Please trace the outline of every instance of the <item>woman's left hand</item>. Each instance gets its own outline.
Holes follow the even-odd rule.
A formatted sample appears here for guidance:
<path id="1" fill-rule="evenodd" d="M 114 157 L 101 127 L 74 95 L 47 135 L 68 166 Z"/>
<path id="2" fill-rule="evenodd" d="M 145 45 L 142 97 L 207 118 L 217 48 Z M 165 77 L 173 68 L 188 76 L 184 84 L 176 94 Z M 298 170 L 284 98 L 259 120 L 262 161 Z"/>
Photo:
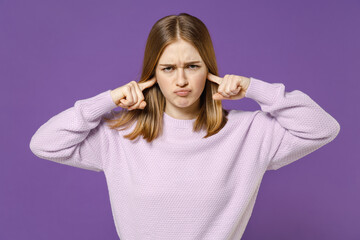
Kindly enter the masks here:
<path id="1" fill-rule="evenodd" d="M 222 78 L 212 74 L 209 72 L 207 76 L 207 79 L 218 84 L 219 84 L 218 91 L 217 89 L 218 92 L 213 95 L 213 99 L 218 100 L 234 100 L 244 98 L 245 96 L 246 91 L 249 86 L 250 82 L 250 78 L 244 77 L 243 76 L 231 75 L 227 74 Z"/>

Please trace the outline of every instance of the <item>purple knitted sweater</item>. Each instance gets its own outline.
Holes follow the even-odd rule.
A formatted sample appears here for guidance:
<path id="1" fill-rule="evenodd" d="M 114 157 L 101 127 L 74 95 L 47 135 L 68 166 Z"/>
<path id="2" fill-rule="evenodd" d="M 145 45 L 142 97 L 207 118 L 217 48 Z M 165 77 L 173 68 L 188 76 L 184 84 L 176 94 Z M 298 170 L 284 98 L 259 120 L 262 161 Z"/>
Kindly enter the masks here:
<path id="1" fill-rule="evenodd" d="M 306 94 L 298 90 L 286 92 L 283 83 L 269 83 L 252 77 L 245 96 L 254 100 L 260 105 L 261 110 L 253 111 L 230 110 L 227 123 L 221 131 L 210 137 L 202 139 L 206 132 L 192 132 L 192 126 L 195 119 L 186 120 L 176 119 L 164 113 L 163 117 L 164 123 L 163 134 L 151 143 L 147 143 L 141 136 L 133 141 L 122 137 L 133 130 L 135 125 L 124 131 L 111 130 L 102 117 L 114 117 L 116 106 L 108 90 L 90 98 L 76 101 L 74 106 L 52 117 L 37 130 L 30 141 L 30 150 L 40 158 L 71 166 L 104 173 L 106 179 L 114 221 L 118 235 L 123 240 L 144 240 L 148 239 L 163 240 L 191 239 L 202 240 L 238 240 L 242 237 L 252 212 L 262 179 L 265 171 L 278 169 L 307 155 L 332 141 L 340 131 L 340 124 Z"/>

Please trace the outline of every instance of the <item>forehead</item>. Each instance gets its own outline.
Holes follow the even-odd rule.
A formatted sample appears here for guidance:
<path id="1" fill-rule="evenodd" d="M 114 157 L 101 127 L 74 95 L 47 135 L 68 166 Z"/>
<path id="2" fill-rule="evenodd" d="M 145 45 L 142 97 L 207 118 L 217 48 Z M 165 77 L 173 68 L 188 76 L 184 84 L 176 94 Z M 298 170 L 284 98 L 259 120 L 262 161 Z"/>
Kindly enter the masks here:
<path id="1" fill-rule="evenodd" d="M 159 60 L 160 63 L 173 63 L 187 61 L 194 61 L 196 60 L 201 61 L 201 58 L 199 53 L 197 49 L 191 44 L 186 41 L 182 40 L 179 40 L 175 42 L 168 45 L 164 50 Z"/>

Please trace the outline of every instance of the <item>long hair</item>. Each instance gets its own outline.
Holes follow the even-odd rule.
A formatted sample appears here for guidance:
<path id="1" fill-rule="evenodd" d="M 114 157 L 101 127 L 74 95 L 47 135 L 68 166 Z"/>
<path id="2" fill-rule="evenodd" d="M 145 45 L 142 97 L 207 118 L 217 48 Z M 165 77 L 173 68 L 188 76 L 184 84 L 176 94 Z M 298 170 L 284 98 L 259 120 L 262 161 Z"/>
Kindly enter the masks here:
<path id="1" fill-rule="evenodd" d="M 177 15 L 168 15 L 158 20 L 153 26 L 148 37 L 145 49 L 141 77 L 138 83 L 145 82 L 154 77 L 156 68 L 158 61 L 166 46 L 180 39 L 187 41 L 197 49 L 209 72 L 218 76 L 218 69 L 214 50 L 210 35 L 204 23 L 197 18 L 186 13 L 181 13 Z M 119 118 L 104 118 L 111 129 L 118 128 L 124 126 L 121 130 L 129 128 L 131 123 L 138 122 L 133 131 L 123 137 L 133 140 L 142 134 L 148 143 L 155 139 L 162 133 L 163 121 L 163 116 L 166 100 L 157 83 L 154 85 L 143 90 L 144 99 L 148 105 L 143 109 L 137 109 L 131 110 L 123 109 L 115 115 Z M 225 126 L 227 119 L 228 111 L 222 108 L 221 100 L 213 100 L 212 95 L 216 93 L 218 88 L 217 84 L 209 80 L 206 80 L 205 86 L 200 98 L 200 111 L 193 125 L 193 131 L 199 131 L 204 128 L 208 133 L 202 138 L 206 138 L 217 133 Z"/>

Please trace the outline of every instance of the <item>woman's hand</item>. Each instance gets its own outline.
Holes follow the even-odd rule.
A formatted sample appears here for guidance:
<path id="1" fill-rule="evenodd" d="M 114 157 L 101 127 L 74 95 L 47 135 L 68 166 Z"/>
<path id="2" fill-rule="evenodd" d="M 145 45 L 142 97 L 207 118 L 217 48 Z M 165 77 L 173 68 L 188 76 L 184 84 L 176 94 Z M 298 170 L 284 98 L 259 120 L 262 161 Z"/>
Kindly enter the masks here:
<path id="1" fill-rule="evenodd" d="M 111 91 L 111 96 L 115 104 L 123 108 L 127 108 L 129 110 L 133 110 L 138 108 L 140 109 L 144 109 L 146 105 L 142 91 L 145 89 L 150 87 L 156 83 L 156 80 L 155 75 L 152 79 L 148 80 L 145 82 L 139 83 L 135 81 L 132 81 L 126 84 Z"/>
<path id="2" fill-rule="evenodd" d="M 234 75 L 226 75 L 222 78 L 212 74 L 209 72 L 207 76 L 207 79 L 218 84 L 219 84 L 218 91 L 217 89 L 218 92 L 213 95 L 213 99 L 218 100 L 234 100 L 244 98 L 245 96 L 246 91 L 249 86 L 250 82 L 250 78 Z"/>

